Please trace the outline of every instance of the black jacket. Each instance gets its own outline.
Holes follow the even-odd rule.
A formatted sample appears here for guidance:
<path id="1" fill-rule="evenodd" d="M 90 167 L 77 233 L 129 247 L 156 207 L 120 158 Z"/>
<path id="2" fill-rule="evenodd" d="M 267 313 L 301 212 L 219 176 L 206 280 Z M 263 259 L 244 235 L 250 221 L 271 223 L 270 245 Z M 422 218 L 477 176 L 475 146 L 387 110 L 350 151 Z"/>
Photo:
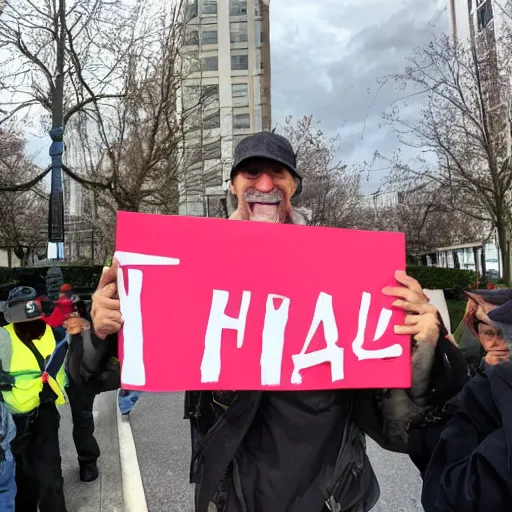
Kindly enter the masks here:
<path id="1" fill-rule="evenodd" d="M 420 398 L 407 390 L 350 390 L 289 393 L 265 392 L 187 392 L 185 396 L 185 417 L 190 420 L 192 441 L 190 480 L 196 484 L 196 512 L 207 512 L 210 502 L 216 503 L 218 512 L 320 512 L 326 502 L 337 512 L 369 511 L 379 499 L 379 486 L 366 454 L 365 433 L 386 449 L 407 453 L 407 432 L 410 426 L 422 421 L 427 416 L 437 417 L 446 401 L 458 393 L 466 379 L 467 367 L 458 349 L 447 340 L 445 330 L 439 338 L 424 392 Z M 101 374 L 117 337 L 109 337 L 107 342 L 97 341 L 93 335 L 90 340 L 84 339 L 83 360 L 69 365 L 80 370 L 81 378 L 87 380 Z M 427 459 L 430 455 L 425 446 L 416 445 L 415 450 L 420 458 Z M 276 500 L 269 506 L 268 496 Z M 262 431 L 271 435 L 266 437 L 259 435 Z M 249 496 L 242 491 L 251 488 Z"/>
<path id="2" fill-rule="evenodd" d="M 512 362 L 498 365 L 486 372 L 478 369 L 475 376 L 454 399 L 447 404 L 444 413 L 445 425 L 441 427 L 440 437 L 428 463 L 422 467 L 424 482 L 422 496 L 422 503 L 426 512 L 503 512 L 512 510 Z M 425 438 L 433 434 L 426 429 L 422 434 Z"/>
<path id="3" fill-rule="evenodd" d="M 283 453 L 280 461 L 297 460 L 297 450 L 314 453 L 308 463 L 298 471 L 284 464 L 279 470 L 309 482 L 309 486 L 301 489 L 298 482 L 288 480 L 277 494 L 275 488 L 279 481 L 260 479 L 260 485 L 248 496 L 243 494 L 242 489 L 251 486 L 253 481 L 263 472 L 271 471 L 275 463 L 274 457 L 264 449 L 259 452 L 251 448 L 247 438 L 260 410 L 264 416 L 271 414 L 264 396 L 271 393 L 255 392 L 231 393 L 187 392 L 185 413 L 191 422 L 192 444 L 191 482 L 196 483 L 196 512 L 207 512 L 209 502 L 214 502 L 220 512 L 264 512 L 272 506 L 268 502 L 263 506 L 260 496 L 273 496 L 276 512 L 319 512 L 324 502 L 329 501 L 332 509 L 342 512 L 370 510 L 377 501 L 380 493 L 377 481 L 367 456 L 364 433 L 369 435 L 385 449 L 407 453 L 407 431 L 411 425 L 426 421 L 428 426 L 439 418 L 443 405 L 460 390 L 466 380 L 467 368 L 459 350 L 446 339 L 443 331 L 437 345 L 428 388 L 420 407 L 412 401 L 405 390 L 341 390 L 333 393 L 330 404 L 312 409 L 310 402 L 328 401 L 329 391 L 314 392 L 304 402 L 303 411 L 288 407 L 286 421 L 282 421 L 282 429 L 274 428 L 272 451 L 291 436 L 287 430 L 290 425 L 300 426 L 306 407 L 318 422 L 321 413 L 334 414 L 335 407 L 345 408 L 338 420 L 338 432 L 333 432 L 333 439 L 338 435 L 341 442 L 334 455 L 334 467 L 324 452 L 314 452 L 317 429 L 310 429 L 296 446 Z M 415 447 L 425 460 L 430 456 L 429 446 Z M 240 467 L 248 449 L 252 458 L 250 464 Z M 301 490 L 293 495 L 288 488 Z M 236 495 L 238 499 L 229 499 L 229 495 Z M 306 392 L 296 394 L 304 396 Z"/>

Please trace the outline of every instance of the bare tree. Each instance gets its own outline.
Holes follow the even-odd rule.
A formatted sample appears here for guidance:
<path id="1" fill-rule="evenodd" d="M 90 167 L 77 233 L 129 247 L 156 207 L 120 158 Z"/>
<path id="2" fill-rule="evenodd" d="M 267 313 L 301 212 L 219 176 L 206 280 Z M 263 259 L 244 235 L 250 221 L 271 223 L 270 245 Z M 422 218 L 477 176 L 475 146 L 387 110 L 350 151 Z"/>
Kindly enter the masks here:
<path id="1" fill-rule="evenodd" d="M 0 104 L 4 121 L 25 111 L 29 117 L 42 111 L 34 111 L 36 105 L 51 113 L 52 126 L 65 126 L 66 156 L 63 171 L 87 191 L 85 215 L 105 240 L 111 237 L 116 209 L 169 213 L 177 213 L 179 179 L 181 170 L 187 167 L 186 163 L 201 158 L 198 147 L 184 149 L 184 133 L 196 131 L 204 120 L 204 111 L 209 101 L 207 92 L 201 91 L 194 105 L 182 103 L 181 85 L 185 74 L 198 72 L 199 54 L 189 58 L 183 50 L 186 45 L 185 1 L 181 0 L 169 3 L 150 0 L 136 0 L 130 3 L 98 0 L 22 0 L 7 4 L 0 20 L 0 43 L 6 57 L 0 64 L 0 83 L 8 100 Z M 183 70 L 191 62 L 193 69 Z"/>
<path id="2" fill-rule="evenodd" d="M 306 208 L 309 212 L 310 224 L 336 227 L 354 227 L 358 225 L 361 198 L 360 191 L 360 173 L 337 160 L 337 153 L 339 149 L 339 141 L 338 137 L 330 138 L 321 130 L 319 123 L 314 121 L 313 116 L 305 116 L 297 120 L 288 117 L 280 132 L 290 141 L 296 152 L 297 158 L 297 169 L 304 179 L 304 188 L 303 192 L 296 201 L 297 205 Z"/>
<path id="3" fill-rule="evenodd" d="M 483 243 L 489 234 L 488 227 L 480 222 L 458 211 L 448 211 L 444 203 L 448 199 L 444 190 L 431 184 L 425 184 L 410 190 L 400 189 L 395 192 L 382 192 L 389 200 L 383 204 L 379 203 L 380 191 L 373 195 L 367 203 L 375 203 L 365 205 L 358 228 L 383 231 L 396 231 L 405 233 L 407 255 L 411 257 L 431 251 L 437 248 L 479 241 Z"/>
<path id="4" fill-rule="evenodd" d="M 74 152 L 73 165 L 65 166 L 64 171 L 89 192 L 92 198 L 88 215 L 90 220 L 106 238 L 112 238 L 115 212 L 119 210 L 174 214 L 178 213 L 179 186 L 184 180 L 184 169 L 203 159 L 205 149 L 199 144 L 186 145 L 186 138 L 191 139 L 208 125 L 211 108 L 217 103 L 216 113 L 218 118 L 218 93 L 208 88 L 194 87 L 194 94 L 185 97 L 183 82 L 199 70 L 199 58 L 184 52 L 187 36 L 184 23 L 184 3 L 179 1 L 153 14 L 133 29 L 120 98 L 99 100 L 100 109 L 86 107 L 83 112 L 77 115 L 73 124 L 76 136 L 73 140 Z M 151 27 L 151 32 L 145 29 L 146 25 Z M 200 178 L 204 178 L 204 173 L 198 173 Z M 144 37 L 138 35 L 142 30 Z"/>
<path id="5" fill-rule="evenodd" d="M 510 281 L 510 266 L 507 240 L 510 228 L 512 172 L 510 118 L 510 75 L 507 59 L 497 57 L 505 51 L 493 35 L 488 37 L 483 32 L 475 45 L 462 42 L 455 47 L 446 36 L 415 51 L 403 73 L 394 77 L 403 87 L 412 86 L 415 94 L 423 94 L 425 98 L 424 108 L 410 121 L 397 106 L 385 116 L 396 128 L 402 142 L 411 147 L 418 148 L 422 153 L 419 167 L 405 164 L 398 159 L 394 159 L 391 180 L 409 189 L 423 183 L 443 192 L 443 207 L 447 216 L 458 212 L 496 228 L 502 253 L 504 278 Z M 424 153 L 435 155 L 436 165 L 429 162 Z"/>
<path id="6" fill-rule="evenodd" d="M 64 208 L 62 178 L 63 137 L 66 126 L 73 115 L 89 106 L 98 110 L 100 100 L 119 97 L 118 80 L 122 74 L 126 58 L 127 44 L 126 34 L 138 23 L 137 10 L 141 2 L 136 2 L 134 9 L 129 9 L 125 3 L 100 0 L 15 0 L 4 3 L 0 20 L 0 45 L 3 57 L 0 61 L 0 82 L 2 86 L 2 100 L 0 104 L 0 124 L 14 118 L 29 121 L 31 117 L 46 110 L 49 114 L 50 122 L 43 123 L 52 127 L 49 132 L 53 142 L 50 151 L 52 157 L 51 176 L 51 189 L 49 205 L 49 242 L 64 242 Z"/>
<path id="7" fill-rule="evenodd" d="M 2 52 L 0 63 L 0 80 L 2 87 L 2 99 L 0 106 L 3 116 L 0 123 L 15 116 L 24 119 L 28 116 L 42 115 L 41 107 L 51 115 L 53 127 L 65 126 L 72 116 L 86 107 L 97 108 L 99 100 L 120 96 L 119 85 L 124 72 L 130 39 L 131 30 L 136 23 L 140 1 L 131 9 L 121 2 L 108 2 L 100 0 L 18 0 L 6 2 L 0 18 L 0 45 Z"/>
<path id="8" fill-rule="evenodd" d="M 46 245 L 46 208 L 47 196 L 36 186 L 33 190 L 10 192 L 0 192 L 0 238 L 2 246 L 12 250 L 20 262 L 22 266 L 26 266 L 34 257 L 44 252 Z M 0 130 L 0 181 L 4 183 L 9 182 L 14 176 L 27 181 L 40 174 L 41 170 L 35 167 L 25 155 L 25 142 L 22 137 L 11 128 Z"/>

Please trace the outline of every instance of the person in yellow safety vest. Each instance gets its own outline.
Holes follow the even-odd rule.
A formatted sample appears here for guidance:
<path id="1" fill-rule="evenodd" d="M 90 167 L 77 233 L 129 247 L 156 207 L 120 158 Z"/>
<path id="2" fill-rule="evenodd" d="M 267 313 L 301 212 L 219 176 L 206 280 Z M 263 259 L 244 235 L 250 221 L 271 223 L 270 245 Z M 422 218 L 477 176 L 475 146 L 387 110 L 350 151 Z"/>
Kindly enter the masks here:
<path id="1" fill-rule="evenodd" d="M 66 384 L 66 375 L 63 367 L 67 346 L 57 345 L 51 328 L 41 319 L 52 312 L 53 303 L 45 298 L 37 298 L 36 290 L 29 287 L 19 287 L 10 291 L 8 300 L 1 305 L 7 325 L 0 329 L 0 358 L 3 370 L 15 380 L 11 390 L 2 392 L 3 399 L 16 424 L 17 434 L 11 445 L 16 463 L 16 512 L 66 512 L 58 433 L 60 416 L 56 406 L 65 403 L 63 391 Z"/>

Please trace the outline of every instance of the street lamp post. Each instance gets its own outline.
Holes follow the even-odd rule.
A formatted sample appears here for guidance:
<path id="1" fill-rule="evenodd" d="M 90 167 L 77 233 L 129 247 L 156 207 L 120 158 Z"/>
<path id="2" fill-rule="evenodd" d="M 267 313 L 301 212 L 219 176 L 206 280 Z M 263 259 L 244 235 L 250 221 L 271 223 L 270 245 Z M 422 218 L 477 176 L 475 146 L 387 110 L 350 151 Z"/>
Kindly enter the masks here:
<path id="1" fill-rule="evenodd" d="M 49 152 L 51 159 L 51 188 L 49 204 L 48 235 L 48 258 L 60 260 L 64 258 L 64 205 L 62 177 L 62 158 L 64 150 L 63 134 L 65 129 L 61 126 L 50 129 L 50 135 L 52 142 Z"/>

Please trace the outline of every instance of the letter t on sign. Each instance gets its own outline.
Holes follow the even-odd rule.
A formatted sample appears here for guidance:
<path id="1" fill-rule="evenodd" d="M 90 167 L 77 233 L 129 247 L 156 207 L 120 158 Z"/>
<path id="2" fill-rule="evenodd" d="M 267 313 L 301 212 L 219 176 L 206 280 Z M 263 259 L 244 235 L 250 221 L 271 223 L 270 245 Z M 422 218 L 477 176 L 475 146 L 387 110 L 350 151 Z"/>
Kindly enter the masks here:
<path id="1" fill-rule="evenodd" d="M 126 291 L 122 266 L 172 266 L 180 264 L 180 259 L 119 251 L 113 256 L 119 260 L 120 267 L 118 271 L 118 291 L 121 307 L 121 312 L 124 322 L 123 328 L 124 344 L 124 355 L 121 379 L 124 384 L 139 386 L 143 386 L 146 382 L 143 345 L 144 345 L 141 300 L 143 277 L 143 270 L 133 269 L 128 269 L 129 292 Z"/>
<path id="2" fill-rule="evenodd" d="M 218 382 L 221 370 L 221 349 L 222 333 L 224 329 L 233 329 L 237 330 L 237 348 L 242 348 L 248 310 L 250 304 L 251 292 L 247 291 L 243 291 L 240 310 L 240 314 L 238 318 L 229 317 L 224 313 L 229 299 L 229 292 L 222 290 L 213 290 L 212 302 L 205 337 L 205 345 L 200 369 L 201 371 L 201 382 L 206 383 L 213 383 Z"/>

